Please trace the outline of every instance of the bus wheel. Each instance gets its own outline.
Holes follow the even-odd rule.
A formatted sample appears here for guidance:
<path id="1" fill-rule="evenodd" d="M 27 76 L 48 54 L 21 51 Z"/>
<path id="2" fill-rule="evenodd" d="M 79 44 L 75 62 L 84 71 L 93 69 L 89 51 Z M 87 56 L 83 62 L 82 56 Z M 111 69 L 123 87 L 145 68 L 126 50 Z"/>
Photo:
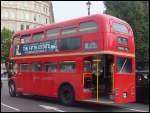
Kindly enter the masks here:
<path id="1" fill-rule="evenodd" d="M 64 85 L 60 88 L 59 93 L 59 98 L 62 104 L 70 106 L 71 104 L 72 106 L 75 100 L 74 91 L 72 87 L 68 85 Z"/>
<path id="2" fill-rule="evenodd" d="M 16 87 L 14 82 L 10 82 L 9 85 L 9 93 L 11 97 L 16 97 Z"/>

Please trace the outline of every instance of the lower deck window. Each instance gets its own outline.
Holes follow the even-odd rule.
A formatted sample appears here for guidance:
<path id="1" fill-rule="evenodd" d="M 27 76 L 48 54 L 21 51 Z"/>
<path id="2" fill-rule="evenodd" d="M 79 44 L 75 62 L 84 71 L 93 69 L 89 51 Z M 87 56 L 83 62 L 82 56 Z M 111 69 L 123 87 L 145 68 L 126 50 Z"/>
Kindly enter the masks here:
<path id="1" fill-rule="evenodd" d="M 91 62 L 89 61 L 84 61 L 84 72 L 91 72 Z"/>
<path id="2" fill-rule="evenodd" d="M 29 72 L 29 64 L 20 64 L 19 68 L 20 66 L 20 72 Z"/>
<path id="3" fill-rule="evenodd" d="M 49 63 L 45 64 L 45 71 L 48 72 L 56 72 L 57 70 L 57 64 L 55 63 Z"/>
<path id="4" fill-rule="evenodd" d="M 117 57 L 117 72 L 120 73 L 131 73 L 132 71 L 132 59 L 130 58 L 125 58 Z"/>
<path id="5" fill-rule="evenodd" d="M 64 62 L 60 64 L 60 71 L 63 72 L 74 72 L 75 70 L 75 62 Z"/>
<path id="6" fill-rule="evenodd" d="M 32 71 L 34 72 L 38 72 L 42 71 L 42 63 L 33 63 L 32 66 Z"/>

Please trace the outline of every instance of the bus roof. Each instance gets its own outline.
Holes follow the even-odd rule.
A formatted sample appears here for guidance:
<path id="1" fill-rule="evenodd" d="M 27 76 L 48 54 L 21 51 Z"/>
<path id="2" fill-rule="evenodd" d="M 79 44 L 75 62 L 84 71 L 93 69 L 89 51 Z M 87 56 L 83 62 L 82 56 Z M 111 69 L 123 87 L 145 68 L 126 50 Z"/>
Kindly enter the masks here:
<path id="1" fill-rule="evenodd" d="M 89 20 L 99 19 L 103 19 L 101 18 L 108 20 L 106 19 L 111 19 L 127 24 L 128 26 L 130 25 L 126 22 L 125 21 L 113 16 L 105 14 L 93 14 L 95 15 L 86 16 L 78 18 L 68 20 L 52 24 L 46 25 L 41 26 L 37 28 L 32 28 L 27 30 L 17 31 L 14 35 L 14 36 L 22 34 L 21 35 L 29 34 L 33 32 L 37 32 L 41 30 L 56 28 L 62 27 L 69 26 L 79 23 Z"/>

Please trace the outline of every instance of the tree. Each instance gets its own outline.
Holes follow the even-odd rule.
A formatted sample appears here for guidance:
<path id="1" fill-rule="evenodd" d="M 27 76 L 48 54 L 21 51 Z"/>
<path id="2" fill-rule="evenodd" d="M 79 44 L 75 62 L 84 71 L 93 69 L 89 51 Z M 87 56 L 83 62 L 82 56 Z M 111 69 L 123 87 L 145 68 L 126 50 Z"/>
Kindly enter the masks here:
<path id="1" fill-rule="evenodd" d="M 149 62 L 149 1 L 105 1 L 104 3 L 106 7 L 106 9 L 105 13 L 108 14 L 115 16 L 128 22 L 131 26 L 133 30 L 135 39 L 136 53 L 136 61 L 139 62 Z"/>
<path id="2" fill-rule="evenodd" d="M 9 51 L 11 44 L 12 33 L 9 29 L 3 28 L 1 32 L 1 63 L 5 63 L 5 66 L 8 74 L 12 72 L 10 72 L 11 70 L 10 69 L 10 65 L 11 61 L 9 59 Z"/>

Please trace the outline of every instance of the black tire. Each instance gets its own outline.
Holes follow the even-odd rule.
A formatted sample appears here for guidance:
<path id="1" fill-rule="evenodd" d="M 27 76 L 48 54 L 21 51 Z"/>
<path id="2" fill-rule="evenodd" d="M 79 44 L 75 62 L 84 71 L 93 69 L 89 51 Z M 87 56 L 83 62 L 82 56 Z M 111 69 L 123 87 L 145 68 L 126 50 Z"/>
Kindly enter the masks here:
<path id="1" fill-rule="evenodd" d="M 11 97 L 16 97 L 16 87 L 14 82 L 10 82 L 9 85 L 9 93 Z"/>
<path id="2" fill-rule="evenodd" d="M 74 104 L 75 100 L 75 96 L 73 88 L 69 85 L 64 85 L 60 88 L 59 93 L 59 98 L 62 104 L 65 105 L 70 106 Z"/>

